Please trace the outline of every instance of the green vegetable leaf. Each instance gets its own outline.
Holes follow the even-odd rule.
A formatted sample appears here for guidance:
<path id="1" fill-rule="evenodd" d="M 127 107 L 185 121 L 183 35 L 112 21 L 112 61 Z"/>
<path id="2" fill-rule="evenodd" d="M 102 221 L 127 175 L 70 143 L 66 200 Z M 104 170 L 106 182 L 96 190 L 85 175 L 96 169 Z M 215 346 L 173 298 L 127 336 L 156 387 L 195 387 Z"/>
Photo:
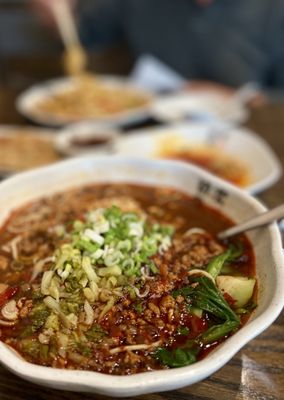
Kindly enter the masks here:
<path id="1" fill-rule="evenodd" d="M 215 279 L 220 273 L 224 265 L 229 262 L 234 260 L 239 257 L 242 253 L 243 250 L 241 246 L 235 246 L 231 245 L 227 251 L 223 253 L 212 258 L 207 266 L 206 271 Z"/>
<path id="2" fill-rule="evenodd" d="M 39 348 L 39 352 L 40 358 L 41 358 L 46 361 L 47 359 L 48 361 L 49 355 L 49 346 L 45 344 L 40 344 Z"/>
<path id="3" fill-rule="evenodd" d="M 89 341 L 97 343 L 100 342 L 103 340 L 103 339 L 107 334 L 98 324 L 96 324 L 92 326 L 92 328 L 85 332 L 85 335 Z"/>
<path id="4" fill-rule="evenodd" d="M 25 354 L 33 358 L 37 358 L 39 354 L 40 348 L 40 343 L 33 339 L 22 339 L 20 343 L 21 349 Z"/>
<path id="5" fill-rule="evenodd" d="M 46 320 L 50 313 L 50 311 L 44 306 L 40 304 L 40 305 L 35 306 L 33 310 L 31 312 L 32 323 L 30 327 L 29 327 L 31 332 L 35 332 L 41 328 L 44 324 Z"/>
<path id="6" fill-rule="evenodd" d="M 235 321 L 239 323 L 239 318 L 230 307 L 226 301 L 221 293 L 211 280 L 206 277 L 199 277 L 193 279 L 200 284 L 196 288 L 194 294 L 195 299 L 194 300 L 195 306 L 211 313 L 217 317 L 222 318 L 220 319 Z"/>
<path id="7" fill-rule="evenodd" d="M 80 342 L 77 342 L 76 344 L 77 350 L 80 354 L 86 357 L 90 357 L 92 353 L 92 352 L 89 346 L 87 346 L 87 345 Z"/>
<path id="8" fill-rule="evenodd" d="M 85 250 L 91 253 L 94 253 L 97 249 L 98 251 L 99 246 L 98 245 L 87 241 L 82 239 L 80 239 L 74 242 L 74 247 L 77 248 L 81 250 Z"/>
<path id="9" fill-rule="evenodd" d="M 169 350 L 164 348 L 159 348 L 156 352 L 156 356 L 159 361 L 163 364 L 168 366 L 172 368 L 186 366 L 196 362 L 196 357 L 200 349 L 196 348 L 189 348 L 191 349 L 183 348 L 178 348 L 173 350 Z"/>
<path id="10" fill-rule="evenodd" d="M 238 323 L 237 321 L 227 321 L 222 324 L 216 325 L 214 325 L 201 335 L 199 339 L 204 344 L 208 344 L 213 342 L 225 336 L 236 328 L 237 328 L 239 324 Z"/>
<path id="11" fill-rule="evenodd" d="M 143 306 L 141 302 L 138 303 L 134 305 L 134 309 L 138 312 L 137 313 L 141 314 L 143 311 Z"/>
<path id="12" fill-rule="evenodd" d="M 241 315 L 251 313 L 257 306 L 257 304 L 252 301 L 251 301 L 245 306 L 247 307 L 242 307 L 238 308 L 235 310 L 236 314 Z"/>
<path id="13" fill-rule="evenodd" d="M 180 335 L 186 336 L 188 335 L 190 331 L 187 327 L 183 326 L 179 326 L 177 329 L 177 333 Z"/>
<path id="14" fill-rule="evenodd" d="M 153 274 L 157 274 L 158 273 L 158 269 L 156 265 L 155 265 L 153 261 L 149 261 L 148 264 L 148 266 L 150 270 Z"/>
<path id="15" fill-rule="evenodd" d="M 198 283 L 197 287 L 186 286 L 172 293 L 176 298 L 179 294 L 189 299 L 190 304 L 196 307 L 208 312 L 221 319 L 233 321 L 240 322 L 238 317 L 230 307 L 226 301 L 221 293 L 215 285 L 209 278 L 204 276 L 200 277 L 196 277 L 192 278 L 192 281 Z"/>

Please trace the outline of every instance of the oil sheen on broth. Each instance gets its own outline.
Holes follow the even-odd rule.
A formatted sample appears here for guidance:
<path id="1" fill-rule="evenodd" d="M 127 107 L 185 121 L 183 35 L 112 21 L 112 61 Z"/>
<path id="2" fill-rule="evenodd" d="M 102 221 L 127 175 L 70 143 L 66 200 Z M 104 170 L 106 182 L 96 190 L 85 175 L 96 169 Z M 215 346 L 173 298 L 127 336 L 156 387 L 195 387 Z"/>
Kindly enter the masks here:
<path id="1" fill-rule="evenodd" d="M 78 188 L 34 201 L 13 212 L 1 229 L 0 242 L 0 324 L 1 340 L 15 349 L 29 362 L 58 368 L 90 370 L 119 375 L 185 366 L 198 361 L 241 327 L 249 317 L 256 302 L 256 287 L 254 257 L 251 244 L 244 235 L 234 242 L 221 242 L 216 239 L 215 233 L 233 223 L 219 212 L 206 206 L 199 200 L 171 188 L 118 184 L 101 184 Z"/>

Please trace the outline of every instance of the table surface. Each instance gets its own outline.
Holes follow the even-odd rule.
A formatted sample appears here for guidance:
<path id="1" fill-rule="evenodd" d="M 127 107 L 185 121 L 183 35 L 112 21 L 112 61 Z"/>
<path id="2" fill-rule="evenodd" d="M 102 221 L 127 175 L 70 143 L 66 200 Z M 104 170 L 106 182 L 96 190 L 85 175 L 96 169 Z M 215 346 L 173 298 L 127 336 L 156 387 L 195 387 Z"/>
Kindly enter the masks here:
<path id="1" fill-rule="evenodd" d="M 182 400 L 186 399 L 199 400 L 217 399 L 222 400 L 276 400 L 284 399 L 284 311 L 269 329 L 248 344 L 225 366 L 210 377 L 199 383 L 179 390 L 148 395 L 138 396 L 137 399 L 144 400 Z M 107 399 L 107 397 L 96 395 L 65 392 L 44 388 L 24 381 L 16 377 L 5 369 L 0 366 L 0 400 L 21 400 L 25 399 L 50 400 L 66 399 L 70 400 Z M 253 110 L 250 118 L 246 125 L 262 136 L 272 147 L 284 166 L 284 105 L 269 105 L 257 110 Z M 24 118 L 17 114 L 14 107 L 14 101 L 19 89 L 0 87 L 0 124 L 27 124 Z M 272 207 L 284 202 L 284 179 L 282 178 L 278 183 L 258 197 L 270 207 Z"/>

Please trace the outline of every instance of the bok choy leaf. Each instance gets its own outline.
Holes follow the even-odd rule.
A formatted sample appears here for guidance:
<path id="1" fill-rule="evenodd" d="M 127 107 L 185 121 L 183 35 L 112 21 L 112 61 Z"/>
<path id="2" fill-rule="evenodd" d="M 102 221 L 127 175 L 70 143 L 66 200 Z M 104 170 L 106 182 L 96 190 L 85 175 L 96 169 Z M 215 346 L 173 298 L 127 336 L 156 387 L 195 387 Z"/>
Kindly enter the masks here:
<path id="1" fill-rule="evenodd" d="M 198 353 L 199 349 L 197 348 L 179 348 L 171 350 L 170 350 L 163 348 L 159 348 L 156 352 L 156 356 L 159 361 L 163 364 L 173 368 L 186 366 L 196 362 L 196 357 Z"/>
<path id="2" fill-rule="evenodd" d="M 203 276 L 201 277 L 196 277 L 192 278 L 192 281 L 198 283 L 198 285 L 194 287 L 190 286 L 186 286 L 178 290 L 173 293 L 174 297 L 181 295 L 185 297 L 189 300 L 190 304 L 194 306 L 212 314 L 216 317 L 226 321 L 228 320 L 231 321 L 240 322 L 238 317 L 230 307 L 224 298 L 221 293 L 215 285 L 209 278 Z"/>
<path id="3" fill-rule="evenodd" d="M 225 336 L 233 330 L 239 326 L 237 325 L 239 325 L 237 321 L 227 321 L 222 324 L 216 325 L 215 325 L 210 328 L 204 333 L 200 336 L 199 340 L 204 344 L 208 344 L 214 342 L 219 339 Z"/>
<path id="4" fill-rule="evenodd" d="M 238 258 L 242 253 L 242 247 L 240 246 L 230 246 L 227 251 L 223 253 L 212 258 L 207 266 L 206 271 L 215 279 L 220 273 L 222 269 L 225 264 Z"/>

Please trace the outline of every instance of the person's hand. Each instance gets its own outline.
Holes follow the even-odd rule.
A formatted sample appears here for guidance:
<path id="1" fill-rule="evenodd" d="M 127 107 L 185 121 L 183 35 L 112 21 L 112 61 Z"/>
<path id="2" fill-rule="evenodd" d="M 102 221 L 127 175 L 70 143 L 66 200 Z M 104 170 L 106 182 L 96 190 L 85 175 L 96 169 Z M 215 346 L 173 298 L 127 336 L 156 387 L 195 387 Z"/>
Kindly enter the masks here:
<path id="1" fill-rule="evenodd" d="M 36 14 L 38 15 L 39 19 L 43 21 L 45 24 L 54 28 L 56 27 L 56 22 L 54 16 L 52 3 L 60 1 L 67 1 L 70 5 L 72 9 L 75 9 L 77 2 L 77 0 L 30 0 L 29 2 L 31 7 Z"/>
<path id="2" fill-rule="evenodd" d="M 185 90 L 189 90 L 192 92 L 200 93 L 205 92 L 210 92 L 221 95 L 221 96 L 225 97 L 229 100 L 236 94 L 238 89 L 229 86 L 214 82 L 208 81 L 195 80 L 190 82 L 185 86 Z M 255 96 L 248 101 L 247 105 L 253 108 L 261 107 L 268 103 L 268 99 L 263 93 L 259 91 Z"/>

